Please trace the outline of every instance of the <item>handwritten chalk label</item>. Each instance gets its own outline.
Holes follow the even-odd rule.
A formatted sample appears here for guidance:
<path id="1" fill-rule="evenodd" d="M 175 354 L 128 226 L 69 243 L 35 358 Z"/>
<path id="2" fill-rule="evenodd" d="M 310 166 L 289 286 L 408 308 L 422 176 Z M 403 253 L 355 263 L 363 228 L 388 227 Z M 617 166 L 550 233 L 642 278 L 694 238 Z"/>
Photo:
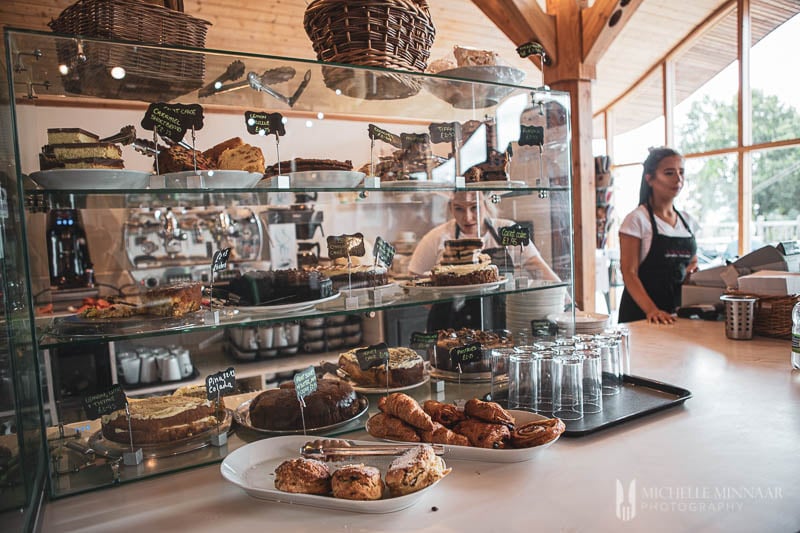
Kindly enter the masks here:
<path id="1" fill-rule="evenodd" d="M 297 397 L 300 402 L 304 403 L 303 399 L 310 394 L 317 390 L 317 377 L 313 366 L 309 366 L 309 367 L 295 374 L 293 378 Z"/>
<path id="2" fill-rule="evenodd" d="M 558 332 L 558 326 L 546 319 L 535 319 L 531 321 L 531 330 L 534 338 L 545 339 L 556 336 Z"/>
<path id="3" fill-rule="evenodd" d="M 425 145 L 430 143 L 430 137 L 427 133 L 417 134 L 401 133 L 400 137 L 401 141 L 401 145 L 402 149 L 407 150 L 411 149 L 415 145 Z"/>
<path id="4" fill-rule="evenodd" d="M 379 236 L 377 236 L 373 251 L 374 257 L 381 261 L 387 268 L 391 267 L 396 250 L 394 246 Z"/>
<path id="5" fill-rule="evenodd" d="M 499 234 L 501 238 L 500 246 L 527 246 L 530 242 L 530 229 L 519 224 L 513 224 L 515 225 L 504 227 L 499 229 Z"/>
<path id="6" fill-rule="evenodd" d="M 98 419 L 102 416 L 124 408 L 127 403 L 127 398 L 121 386 L 117 384 L 105 391 L 98 393 L 85 396 L 82 403 L 88 420 Z"/>
<path id="7" fill-rule="evenodd" d="M 230 367 L 223 371 L 207 376 L 205 381 L 207 392 L 207 399 L 212 400 L 216 399 L 218 396 L 222 396 L 228 392 L 233 392 L 235 389 L 235 371 L 233 367 Z"/>
<path id="8" fill-rule="evenodd" d="M 433 123 L 429 125 L 430 138 L 432 143 L 437 143 L 452 142 L 461 137 L 461 126 L 459 122 L 446 122 L 442 123 Z"/>
<path id="9" fill-rule="evenodd" d="M 435 345 L 438 339 L 438 332 L 412 332 L 410 339 L 410 348 L 416 350 L 426 350 L 432 346 Z"/>
<path id="10" fill-rule="evenodd" d="M 384 365 L 389 361 L 389 351 L 387 345 L 384 343 L 380 343 L 375 345 L 371 345 L 366 348 L 357 350 L 355 352 L 360 368 L 365 371 L 372 367 Z"/>
<path id="11" fill-rule="evenodd" d="M 332 236 L 327 236 L 328 255 L 329 259 L 344 258 L 354 256 L 362 257 L 366 254 L 364 243 L 363 234 L 359 232 L 351 235 L 347 234 Z"/>
<path id="12" fill-rule="evenodd" d="M 191 129 L 198 130 L 202 129 L 204 120 L 203 109 L 199 104 L 181 104 L 151 103 L 148 108 L 140 124 L 145 130 L 153 131 L 157 128 L 159 134 L 177 143 L 183 139 L 187 131 Z"/>
<path id="13" fill-rule="evenodd" d="M 536 42 L 527 42 L 517 47 L 516 50 L 521 58 L 526 58 L 531 55 L 541 55 L 545 53 L 544 47 L 540 43 Z"/>
<path id="14" fill-rule="evenodd" d="M 480 342 L 475 342 L 452 348 L 449 351 L 450 358 L 453 366 L 456 366 L 460 364 L 467 364 L 473 362 L 482 360 L 482 348 Z"/>
<path id="15" fill-rule="evenodd" d="M 284 136 L 286 133 L 283 117 L 279 112 L 270 113 L 262 112 L 247 111 L 244 113 L 247 132 L 256 135 L 267 135 L 274 134 L 277 136 Z"/>
<path id="16" fill-rule="evenodd" d="M 520 146 L 543 146 L 544 142 L 544 127 L 540 126 L 533 126 L 521 125 L 521 131 L 519 141 L 518 140 Z"/>
<path id="17" fill-rule="evenodd" d="M 227 269 L 226 268 L 232 250 L 231 247 L 216 251 L 213 255 L 212 262 L 212 272 L 216 272 Z"/>
<path id="18" fill-rule="evenodd" d="M 389 144 L 397 148 L 401 148 L 401 141 L 399 136 L 388 131 L 378 127 L 373 124 L 368 124 L 368 134 L 370 139 L 375 140 L 380 140 Z"/>

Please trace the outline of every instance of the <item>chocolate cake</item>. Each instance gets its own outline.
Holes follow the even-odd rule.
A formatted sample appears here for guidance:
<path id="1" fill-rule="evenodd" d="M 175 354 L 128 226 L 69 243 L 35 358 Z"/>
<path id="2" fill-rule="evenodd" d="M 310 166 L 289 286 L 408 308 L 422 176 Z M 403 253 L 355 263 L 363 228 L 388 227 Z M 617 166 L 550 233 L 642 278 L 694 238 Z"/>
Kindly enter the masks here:
<path id="1" fill-rule="evenodd" d="M 228 290 L 239 299 L 239 304 L 247 306 L 294 303 L 325 298 L 335 293 L 331 280 L 325 275 L 316 271 L 308 271 L 292 269 L 268 271 L 252 271 L 230 281 Z"/>
<path id="2" fill-rule="evenodd" d="M 459 239 L 445 241 L 444 249 L 439 261 L 431 270 L 431 281 L 434 286 L 474 285 L 494 282 L 499 280 L 499 271 L 496 265 L 491 263 L 491 257 L 481 252 L 483 242 L 479 239 Z"/>
<path id="3" fill-rule="evenodd" d="M 339 290 L 349 287 L 354 289 L 359 288 L 379 287 L 389 283 L 387 271 L 385 267 L 370 264 L 362 265 L 358 263 L 358 257 L 351 257 L 351 266 L 348 268 L 346 260 L 339 258 L 335 260 L 333 265 L 327 266 L 316 266 L 309 270 L 318 272 L 326 276 L 331 279 L 334 289 Z"/>
<path id="4" fill-rule="evenodd" d="M 194 170 L 195 168 L 195 160 L 192 151 L 175 144 L 166 150 L 160 150 L 157 157 L 158 165 L 158 170 L 161 174 Z M 213 168 L 212 163 L 199 151 L 194 150 L 194 155 L 196 155 L 196 168 L 199 170 L 208 170 Z"/>
<path id="5" fill-rule="evenodd" d="M 129 400 L 130 422 L 131 433 L 128 429 L 128 418 L 124 410 L 118 410 L 101 418 L 102 432 L 104 437 L 115 442 L 129 443 L 132 435 L 134 445 L 163 443 L 194 436 L 219 424 L 213 405 L 208 400 L 186 396 L 164 396 Z"/>
<path id="6" fill-rule="evenodd" d="M 302 416 L 293 382 L 283 383 L 280 388 L 263 391 L 250 402 L 250 422 L 254 427 L 274 431 L 297 430 L 303 429 L 303 416 L 306 428 L 320 428 L 348 420 L 354 417 L 364 409 L 366 400 L 358 397 L 350 385 L 340 380 L 320 379 L 317 384 L 317 390 L 304 398 L 305 406 Z"/>
<path id="7" fill-rule="evenodd" d="M 389 347 L 389 377 L 388 384 L 390 388 L 407 386 L 422 382 L 424 375 L 423 369 L 424 362 L 421 356 L 414 350 L 402 347 Z M 339 367 L 356 383 L 361 386 L 374 387 L 385 387 L 387 383 L 386 370 L 386 364 L 372 367 L 366 370 L 360 368 L 356 351 L 362 348 L 357 348 L 339 355 Z"/>
<path id="8" fill-rule="evenodd" d="M 495 332 L 463 328 L 459 330 L 449 329 L 439 330 L 434 352 L 433 366 L 439 370 L 458 371 L 452 363 L 450 350 L 454 348 L 472 343 L 480 342 L 483 356 L 480 361 L 462 364 L 461 370 L 466 373 L 485 372 L 490 372 L 490 353 L 493 348 L 510 348 L 514 346 L 512 334 L 506 331 Z"/>
<path id="9" fill-rule="evenodd" d="M 202 287 L 200 283 L 183 283 L 174 285 L 153 288 L 141 295 L 143 310 L 145 314 L 172 317 L 180 317 L 200 309 Z"/>
<path id="10" fill-rule="evenodd" d="M 346 171 L 353 171 L 353 162 L 349 160 L 341 161 L 329 159 L 317 159 L 295 158 L 295 159 L 280 162 L 280 172 L 284 174 L 292 172 L 329 170 Z M 266 167 L 265 172 L 265 176 L 270 177 L 278 174 L 278 163 Z"/>

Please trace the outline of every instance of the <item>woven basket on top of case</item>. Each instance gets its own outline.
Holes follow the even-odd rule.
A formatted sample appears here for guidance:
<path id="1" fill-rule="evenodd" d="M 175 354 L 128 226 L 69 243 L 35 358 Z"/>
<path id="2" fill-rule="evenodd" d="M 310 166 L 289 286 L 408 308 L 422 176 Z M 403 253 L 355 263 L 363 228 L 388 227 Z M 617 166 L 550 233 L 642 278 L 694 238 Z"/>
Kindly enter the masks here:
<path id="1" fill-rule="evenodd" d="M 65 90 L 70 93 L 121 99 L 141 100 L 150 102 L 167 101 L 202 87 L 205 73 L 205 56 L 201 53 L 184 52 L 157 48 L 161 45 L 203 48 L 210 23 L 171 9 L 137 0 L 80 0 L 65 10 L 48 24 L 55 33 L 156 45 L 154 46 L 133 46 L 100 42 L 82 41 L 78 39 L 60 40 L 57 44 L 58 61 L 70 69 L 62 78 Z M 114 79 L 110 72 L 113 67 L 121 67 L 126 71 L 123 79 Z"/>
<path id="2" fill-rule="evenodd" d="M 314 0 L 307 6 L 304 17 L 304 26 L 319 61 L 418 72 L 423 72 L 426 68 L 435 35 L 435 30 L 426 0 Z M 332 89 L 339 89 L 348 96 L 370 99 L 385 99 L 404 98 L 415 94 L 421 89 L 421 82 L 412 76 L 394 73 L 386 73 L 331 67 L 322 70 L 326 85 Z"/>
<path id="3" fill-rule="evenodd" d="M 792 311 L 794 306 L 800 299 L 800 295 L 765 296 L 753 295 L 759 299 L 755 303 L 753 330 L 756 335 L 789 339 L 791 335 L 792 325 Z M 740 295 L 752 295 L 747 293 L 733 291 L 728 294 Z"/>

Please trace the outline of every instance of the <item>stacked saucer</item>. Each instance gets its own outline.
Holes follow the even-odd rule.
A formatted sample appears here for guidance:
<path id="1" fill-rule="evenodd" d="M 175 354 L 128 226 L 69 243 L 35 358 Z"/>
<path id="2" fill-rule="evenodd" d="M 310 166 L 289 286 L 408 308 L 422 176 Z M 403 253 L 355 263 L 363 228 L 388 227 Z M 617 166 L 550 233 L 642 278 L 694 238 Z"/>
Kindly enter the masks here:
<path id="1" fill-rule="evenodd" d="M 547 319 L 549 315 L 560 313 L 564 307 L 566 288 L 562 286 L 506 295 L 506 328 L 516 334 L 523 332 L 528 336 L 532 335 L 531 320 L 542 320 Z"/>
<path id="2" fill-rule="evenodd" d="M 549 314 L 547 318 L 558 326 L 559 333 L 563 335 L 582 334 L 594 334 L 601 333 L 611 325 L 610 320 L 610 314 L 589 313 L 576 310 L 574 316 L 574 325 L 573 322 L 573 316 L 571 312 Z"/>

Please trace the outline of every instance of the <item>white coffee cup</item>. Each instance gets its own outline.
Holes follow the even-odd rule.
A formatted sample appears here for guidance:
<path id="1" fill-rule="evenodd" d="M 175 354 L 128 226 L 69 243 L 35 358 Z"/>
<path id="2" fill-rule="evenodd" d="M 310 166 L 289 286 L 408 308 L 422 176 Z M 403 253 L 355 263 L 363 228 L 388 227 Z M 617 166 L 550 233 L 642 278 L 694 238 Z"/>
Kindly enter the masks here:
<path id="1" fill-rule="evenodd" d="M 141 363 L 140 376 L 140 383 L 153 383 L 159 379 L 159 374 L 156 357 L 152 355 L 146 355 L 144 356 L 140 356 Z"/>
<path id="2" fill-rule="evenodd" d="M 181 347 L 177 347 L 171 351 L 177 358 L 180 366 L 181 378 L 185 378 L 191 376 L 193 372 L 193 365 L 190 354 L 189 349 Z"/>
<path id="3" fill-rule="evenodd" d="M 125 383 L 129 385 L 134 385 L 139 383 L 140 379 L 140 372 L 142 361 L 139 357 L 134 354 L 132 357 L 124 357 L 119 362 L 118 369 Z"/>
<path id="4" fill-rule="evenodd" d="M 177 356 L 173 355 L 170 355 L 161 360 L 160 371 L 160 377 L 162 381 L 176 381 L 181 379 L 181 366 Z"/>
<path id="5" fill-rule="evenodd" d="M 273 327 L 269 326 L 263 326 L 258 328 L 258 344 L 261 349 L 268 349 L 273 347 L 273 342 L 274 332 Z"/>

